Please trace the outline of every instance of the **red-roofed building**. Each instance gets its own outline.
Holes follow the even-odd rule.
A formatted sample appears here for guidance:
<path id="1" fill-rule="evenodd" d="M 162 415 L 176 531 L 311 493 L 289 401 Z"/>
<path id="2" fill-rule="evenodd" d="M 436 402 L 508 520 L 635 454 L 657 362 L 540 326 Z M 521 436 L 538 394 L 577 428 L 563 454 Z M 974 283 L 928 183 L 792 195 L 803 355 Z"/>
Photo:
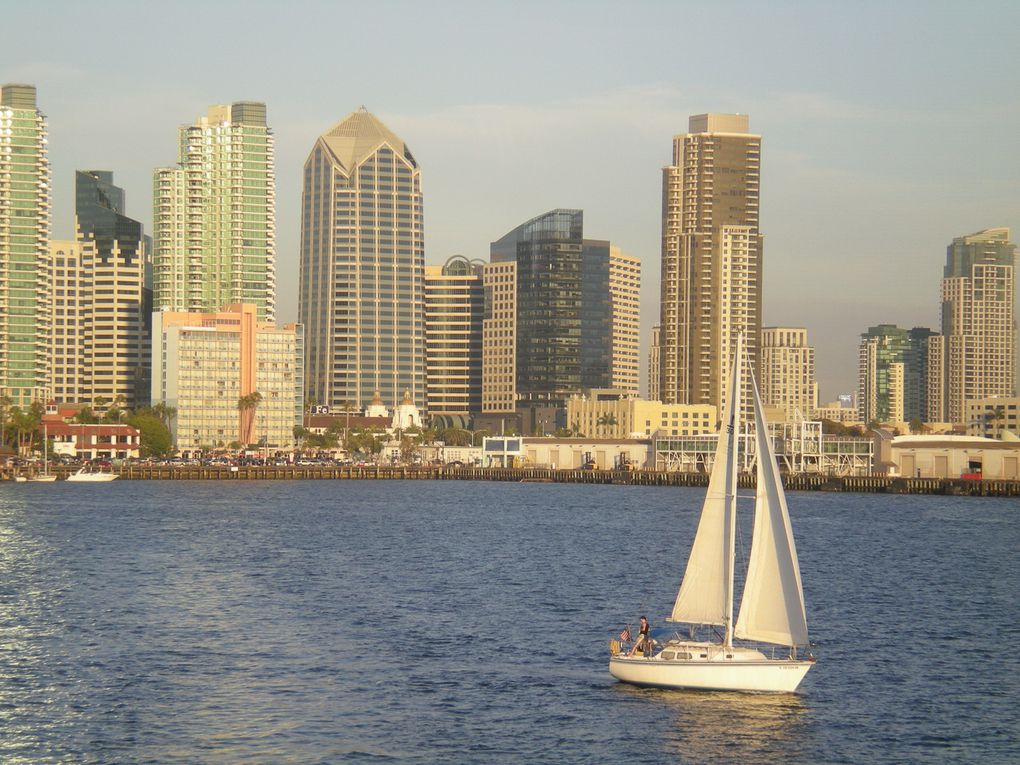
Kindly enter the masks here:
<path id="1" fill-rule="evenodd" d="M 85 460 L 138 458 L 140 454 L 140 432 L 130 425 L 105 423 L 99 424 L 83 424 L 71 423 L 45 418 L 45 425 L 48 436 L 53 439 L 53 453 L 57 455 L 66 455 Z"/>

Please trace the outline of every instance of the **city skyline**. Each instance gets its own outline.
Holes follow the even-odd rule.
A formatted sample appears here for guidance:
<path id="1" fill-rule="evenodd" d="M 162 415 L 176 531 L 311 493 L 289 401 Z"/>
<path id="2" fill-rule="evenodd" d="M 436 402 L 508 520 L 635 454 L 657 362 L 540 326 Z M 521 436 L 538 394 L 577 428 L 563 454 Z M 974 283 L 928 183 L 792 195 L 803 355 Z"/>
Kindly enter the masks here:
<path id="1" fill-rule="evenodd" d="M 1020 78 L 1015 38 L 1020 9 L 1004 3 L 971 8 L 914 4 L 858 9 L 734 6 L 712 9 L 639 3 L 622 19 L 609 4 L 592 4 L 582 15 L 564 5 L 468 13 L 469 5 L 451 3 L 430 11 L 401 3 L 402 24 L 392 35 L 354 41 L 348 49 L 302 44 L 311 14 L 324 25 L 342 12 L 323 4 L 301 4 L 285 17 L 270 11 L 237 18 L 235 3 L 203 7 L 203 24 L 184 45 L 170 26 L 145 9 L 113 3 L 98 9 L 46 3 L 6 10 L 5 17 L 29 32 L 9 41 L 0 80 L 33 83 L 49 126 L 53 195 L 53 239 L 73 236 L 73 171 L 86 168 L 111 170 L 127 193 L 127 209 L 152 232 L 151 172 L 174 162 L 175 128 L 213 104 L 249 99 L 265 102 L 277 141 L 278 320 L 296 320 L 301 163 L 313 138 L 362 102 L 412 145 L 426 177 L 425 263 L 441 264 L 454 254 L 484 258 L 488 243 L 537 209 L 583 208 L 593 236 L 609 239 L 642 260 L 642 365 L 658 313 L 661 168 L 668 164 L 671 137 L 684 131 L 689 115 L 710 112 L 747 112 L 763 141 L 761 230 L 765 236 L 763 324 L 806 327 L 814 345 L 822 400 L 855 388 L 857 339 L 867 327 L 883 323 L 936 328 L 945 243 L 966 233 L 999 226 L 1019 230 L 1020 106 L 1001 94 L 1016 92 Z M 212 44 L 227 27 L 255 33 L 278 55 L 232 57 L 232 47 Z M 81 58 L 74 43 L 83 28 L 129 29 L 147 30 Z M 350 85 L 331 83 L 345 68 L 374 53 L 390 59 Z M 547 35 L 582 30 L 555 51 L 525 33 L 540 14 Z M 713 31 L 740 17 L 741 25 L 727 28 L 733 61 L 710 55 L 719 38 Z M 491 46 L 521 39 L 529 56 L 491 56 Z M 685 36 L 684 67 L 669 41 L 681 26 L 707 32 Z M 162 46 L 177 52 L 174 66 L 145 53 Z M 367 24 L 367 10 L 342 11 L 347 25 Z M 593 41 L 612 47 L 612 57 L 593 56 Z M 992 45 L 986 29 L 1004 30 Z"/>

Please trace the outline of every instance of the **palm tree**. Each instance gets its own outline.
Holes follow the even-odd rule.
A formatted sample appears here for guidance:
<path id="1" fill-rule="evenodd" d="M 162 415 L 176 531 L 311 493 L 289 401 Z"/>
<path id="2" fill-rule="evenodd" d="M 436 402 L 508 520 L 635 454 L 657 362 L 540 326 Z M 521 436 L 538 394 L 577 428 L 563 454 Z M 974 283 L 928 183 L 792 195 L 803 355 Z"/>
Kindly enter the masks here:
<path id="1" fill-rule="evenodd" d="M 600 416 L 597 421 L 597 426 L 604 428 L 609 428 L 614 427 L 619 423 L 615 415 L 611 413 L 607 413 Z"/>
<path id="2" fill-rule="evenodd" d="M 240 413 L 240 440 L 246 444 L 250 444 L 254 442 L 254 429 L 255 420 L 254 413 L 262 399 L 262 395 L 258 391 L 254 391 L 241 397 L 238 399 L 238 409 Z"/>
<path id="3" fill-rule="evenodd" d="M 122 394 L 118 394 L 104 414 L 103 421 L 110 423 L 117 421 L 125 411 L 124 406 L 126 399 Z"/>
<path id="4" fill-rule="evenodd" d="M 983 416 L 985 423 L 985 432 L 987 436 L 989 428 L 993 430 L 991 437 L 997 437 L 1000 435 L 998 426 L 1005 418 L 1005 409 L 1003 405 L 997 405 L 988 409 Z"/>
<path id="5" fill-rule="evenodd" d="M 167 405 L 165 401 L 161 401 L 150 407 L 152 413 L 160 419 L 166 427 L 170 430 L 170 422 L 177 414 L 177 409 Z"/>
<path id="6" fill-rule="evenodd" d="M 18 451 L 23 453 L 30 452 L 34 446 L 35 438 L 40 426 L 44 409 L 43 404 L 39 401 L 33 401 L 26 411 L 17 406 L 11 408 L 11 423 L 15 431 Z"/>

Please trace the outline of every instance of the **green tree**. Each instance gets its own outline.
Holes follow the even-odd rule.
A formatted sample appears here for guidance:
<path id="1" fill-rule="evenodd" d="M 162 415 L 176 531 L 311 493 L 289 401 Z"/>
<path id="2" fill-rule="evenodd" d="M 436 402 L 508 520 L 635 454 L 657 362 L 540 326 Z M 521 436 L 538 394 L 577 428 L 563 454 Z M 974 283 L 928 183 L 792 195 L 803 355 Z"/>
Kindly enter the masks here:
<path id="1" fill-rule="evenodd" d="M 164 457 L 172 455 L 174 451 L 171 432 L 164 422 L 150 411 L 131 415 L 126 418 L 126 422 L 139 431 L 140 441 L 140 453 L 142 457 Z"/>
<path id="2" fill-rule="evenodd" d="M 130 413 L 124 407 L 126 400 L 122 394 L 118 394 L 110 405 L 103 414 L 102 421 L 108 423 L 119 422 L 124 414 Z"/>
<path id="3" fill-rule="evenodd" d="M 15 433 L 17 449 L 22 453 L 31 452 L 34 448 L 36 437 L 39 433 L 44 409 L 43 403 L 37 400 L 32 402 L 26 411 L 17 406 L 11 407 L 10 418 L 11 426 Z"/>
<path id="4" fill-rule="evenodd" d="M 6 444 L 7 432 L 8 414 L 13 404 L 13 400 L 10 396 L 4 395 L 0 397 L 0 445 Z"/>
<path id="5" fill-rule="evenodd" d="M 168 405 L 165 401 L 160 401 L 150 407 L 150 411 L 162 421 L 168 430 L 172 430 L 171 423 L 176 416 L 178 412 L 176 408 Z"/>
<path id="6" fill-rule="evenodd" d="M 401 460 L 406 463 L 411 463 L 420 452 L 420 447 L 418 441 L 414 438 L 405 434 L 401 439 L 400 444 L 400 450 Z"/>
<path id="7" fill-rule="evenodd" d="M 472 445 L 472 436 L 471 432 L 462 428 L 447 428 L 436 436 L 447 445 L 460 447 Z"/>
<path id="8" fill-rule="evenodd" d="M 97 423 L 99 419 L 92 408 L 86 405 L 79 409 L 72 418 L 75 423 L 82 424 L 93 424 Z"/>

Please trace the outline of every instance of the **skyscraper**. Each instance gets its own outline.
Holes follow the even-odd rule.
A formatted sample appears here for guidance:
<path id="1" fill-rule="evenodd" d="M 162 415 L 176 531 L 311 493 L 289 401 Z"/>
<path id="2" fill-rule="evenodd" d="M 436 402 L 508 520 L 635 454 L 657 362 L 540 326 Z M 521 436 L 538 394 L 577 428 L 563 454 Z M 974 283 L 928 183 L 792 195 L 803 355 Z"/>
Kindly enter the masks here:
<path id="1" fill-rule="evenodd" d="M 639 396 L 640 368 L 640 300 L 641 260 L 622 251 L 619 247 L 611 246 L 608 255 L 609 275 L 608 279 L 609 287 L 612 334 L 610 341 L 610 387 L 626 391 L 633 396 Z"/>
<path id="2" fill-rule="evenodd" d="M 368 405 L 377 390 L 388 407 L 396 406 L 408 392 L 417 407 L 425 408 L 423 315 L 424 271 L 421 170 L 407 145 L 364 108 L 345 117 L 317 139 L 305 163 L 302 209 L 299 315 L 305 329 L 307 401 L 328 405 Z"/>
<path id="3" fill-rule="evenodd" d="M 24 407 L 34 400 L 44 400 L 49 394 L 47 389 L 50 364 L 51 318 L 49 298 L 50 256 L 48 242 L 51 216 L 50 169 L 47 154 L 47 129 L 44 115 L 37 108 L 35 86 L 8 84 L 0 87 L 0 396 L 9 396 L 14 404 Z"/>
<path id="4" fill-rule="evenodd" d="M 228 304 L 255 304 L 260 322 L 275 320 L 275 183 L 273 134 L 267 126 L 265 104 L 252 101 L 210 107 L 206 116 L 179 129 L 178 167 L 156 169 L 154 176 L 154 310 L 214 312 Z"/>
<path id="5" fill-rule="evenodd" d="M 947 249 L 947 259 L 942 282 L 942 356 L 944 387 L 942 406 L 944 421 L 964 424 L 966 401 L 994 396 L 1013 396 L 1016 384 L 1016 328 L 1014 314 L 1016 245 L 1009 241 L 1009 228 L 993 228 L 954 239 Z"/>
<path id="6" fill-rule="evenodd" d="M 482 271 L 484 264 L 480 261 L 470 261 L 462 256 L 453 256 L 442 266 L 425 266 L 424 314 L 426 367 L 426 406 L 429 414 L 466 415 L 480 412 L 482 401 L 482 337 L 484 298 Z"/>
<path id="7" fill-rule="evenodd" d="M 797 422 L 812 419 L 814 410 L 817 405 L 817 383 L 815 379 L 814 348 L 808 345 L 807 332 L 804 328 L 768 327 L 762 329 L 761 368 L 759 387 L 764 404 L 782 407 L 787 422 Z"/>
<path id="8" fill-rule="evenodd" d="M 489 245 L 492 265 L 515 262 L 516 295 L 514 385 L 519 408 L 549 407 L 562 409 L 568 396 L 592 388 L 609 388 L 616 382 L 637 394 L 638 295 L 640 284 L 640 271 L 638 259 L 623 254 L 607 240 L 584 239 L 582 210 L 556 209 L 524 223 Z M 487 321 L 496 306 L 493 300 L 487 302 Z M 490 325 L 492 330 L 501 331 L 496 324 Z"/>
<path id="9" fill-rule="evenodd" d="M 859 349 L 859 362 L 857 403 L 859 420 L 866 423 L 908 423 L 914 420 L 923 420 L 927 415 L 928 365 L 929 339 L 933 334 L 930 329 L 919 327 L 908 330 L 892 325 L 885 324 L 872 327 L 862 334 Z"/>
<path id="10" fill-rule="evenodd" d="M 82 362 L 87 366 L 82 378 L 88 385 L 61 400 L 91 403 L 100 398 L 112 403 L 122 396 L 129 409 L 149 402 L 152 302 L 151 283 L 150 240 L 144 235 L 142 224 L 125 215 L 125 192 L 113 183 L 113 174 L 107 171 L 76 171 L 76 217 L 79 240 L 95 245 L 81 249 L 76 264 L 71 256 L 55 264 L 59 275 L 69 278 L 76 266 L 80 283 L 76 295 L 68 289 L 63 297 L 67 304 L 67 311 L 54 313 L 54 333 L 63 320 L 66 331 L 77 334 L 85 352 Z"/>
<path id="11" fill-rule="evenodd" d="M 761 327 L 762 239 L 759 228 L 760 135 L 749 134 L 747 115 L 705 114 L 690 117 L 689 132 L 673 138 L 673 162 L 663 170 L 662 243 L 660 325 L 660 396 L 664 403 L 708 403 L 722 411 L 724 381 L 728 375 L 738 333 L 743 333 L 749 358 L 759 369 L 759 338 Z M 750 401 L 750 379 L 745 376 L 744 401 Z"/>
<path id="12" fill-rule="evenodd" d="M 517 399 L 516 355 L 517 341 L 517 265 L 515 259 L 487 263 L 483 268 L 484 304 L 482 358 L 482 412 L 506 414 L 515 412 Z"/>
<path id="13" fill-rule="evenodd" d="M 649 345 L 647 389 L 647 399 L 651 401 L 660 401 L 659 384 L 660 386 L 660 354 L 661 350 L 660 331 L 660 325 L 654 325 L 651 330 L 651 335 Z"/>

